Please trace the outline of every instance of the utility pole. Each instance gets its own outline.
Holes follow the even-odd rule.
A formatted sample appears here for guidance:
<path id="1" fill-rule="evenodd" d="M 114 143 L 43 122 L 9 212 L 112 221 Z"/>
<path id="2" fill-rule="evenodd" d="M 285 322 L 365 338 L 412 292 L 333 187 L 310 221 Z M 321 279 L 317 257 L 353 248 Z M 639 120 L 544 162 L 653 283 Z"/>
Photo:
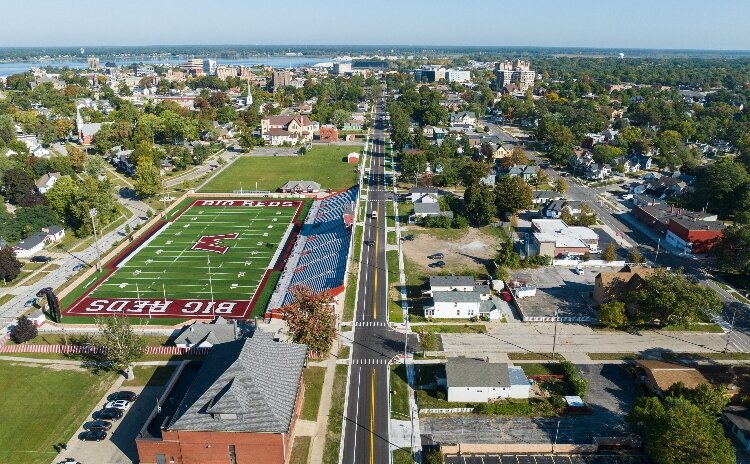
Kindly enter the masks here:
<path id="1" fill-rule="evenodd" d="M 730 329 L 727 335 L 726 346 L 725 344 L 724 352 L 728 352 L 731 338 L 733 331 L 736 313 L 736 306 L 733 310 L 733 312 L 732 319 L 730 325 Z"/>
<path id="2" fill-rule="evenodd" d="M 98 245 L 98 241 L 95 224 L 95 218 L 98 212 L 96 208 L 89 208 L 89 217 L 91 218 L 93 231 L 95 240 L 95 246 L 97 257 L 97 268 L 98 272 L 101 272 L 101 264 L 100 253 Z"/>
<path id="3" fill-rule="evenodd" d="M 655 259 L 655 263 L 658 260 L 658 256 L 660 248 L 660 235 L 658 238 L 656 254 Z"/>
<path id="4" fill-rule="evenodd" d="M 558 316 L 558 311 L 555 311 L 554 316 L 554 331 L 553 340 L 552 357 L 552 361 L 555 361 L 556 341 L 557 332 Z"/>

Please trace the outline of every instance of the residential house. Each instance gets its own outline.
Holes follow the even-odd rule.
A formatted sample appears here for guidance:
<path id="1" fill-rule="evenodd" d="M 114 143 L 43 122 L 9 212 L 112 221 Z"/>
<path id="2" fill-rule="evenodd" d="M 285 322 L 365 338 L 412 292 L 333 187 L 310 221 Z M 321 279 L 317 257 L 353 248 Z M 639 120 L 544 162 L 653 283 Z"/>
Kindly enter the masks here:
<path id="1" fill-rule="evenodd" d="M 532 204 L 535 205 L 540 206 L 552 201 L 561 200 L 565 198 L 562 195 L 555 191 L 543 190 L 534 190 L 532 193 Z"/>
<path id="2" fill-rule="evenodd" d="M 247 333 L 245 327 L 239 325 L 239 321 L 233 319 L 229 320 L 223 318 L 220 316 L 210 323 L 196 322 L 183 328 L 173 342 L 176 347 L 181 348 L 208 348 L 221 343 L 231 342 L 240 338 Z"/>
<path id="3" fill-rule="evenodd" d="M 460 358 L 448 358 L 445 365 L 446 377 L 447 399 L 450 402 L 489 402 L 494 400 L 511 398 L 518 399 L 524 399 L 529 398 L 531 386 L 521 367 L 508 365 L 507 363 L 491 363 L 476 359 L 458 357 Z"/>
<path id="4" fill-rule="evenodd" d="M 428 289 L 423 292 L 426 295 L 432 296 L 433 292 L 464 291 L 473 291 L 476 283 L 472 276 L 461 276 L 451 275 L 449 276 L 430 276 L 428 282 Z"/>
<path id="5" fill-rule="evenodd" d="M 145 464 L 229 463 L 234 464 L 285 464 L 289 462 L 295 437 L 295 430 L 304 397 L 303 369 L 307 359 L 307 346 L 298 344 L 276 342 L 267 337 L 256 336 L 214 345 L 198 370 L 190 365 L 178 369 L 176 381 L 169 384 L 165 393 L 155 405 L 137 436 L 136 441 L 139 462 Z"/>
<path id="6" fill-rule="evenodd" d="M 594 302 L 598 305 L 612 301 L 623 301 L 628 292 L 635 290 L 646 278 L 656 272 L 655 269 L 641 266 L 626 266 L 618 271 L 607 271 L 599 273 L 595 278 L 594 289 L 592 294 Z"/>
<path id="7" fill-rule="evenodd" d="M 432 291 L 432 295 L 429 301 L 424 305 L 424 313 L 425 317 L 443 318 L 466 319 L 488 314 L 495 309 L 495 303 L 491 296 L 489 286 L 475 285 L 472 291 Z"/>
<path id="8" fill-rule="evenodd" d="M 593 162 L 588 164 L 585 168 L 583 174 L 586 179 L 593 180 L 600 180 L 605 179 L 611 176 L 612 170 L 610 164 L 602 164 Z"/>
<path id="9" fill-rule="evenodd" d="M 98 132 L 102 128 L 102 123 L 83 123 L 78 126 L 78 143 L 82 145 L 91 145 L 93 138 Z"/>
<path id="10" fill-rule="evenodd" d="M 316 123 L 310 120 L 307 116 L 301 115 L 295 116 L 271 116 L 261 120 L 261 137 L 268 143 L 275 146 L 280 145 L 286 142 L 294 144 L 300 142 L 312 142 L 316 127 Z"/>
<path id="11" fill-rule="evenodd" d="M 23 239 L 12 247 L 15 253 L 18 258 L 30 258 L 40 252 L 47 245 L 62 240 L 65 234 L 65 230 L 61 227 L 56 225 L 52 225 Z"/>
<path id="12" fill-rule="evenodd" d="M 46 173 L 34 182 L 39 193 L 43 194 L 50 190 L 55 184 L 62 176 L 59 172 Z"/>
<path id="13" fill-rule="evenodd" d="M 555 258 L 561 255 L 571 253 L 583 255 L 587 252 L 594 252 L 598 250 L 598 245 L 599 237 L 596 232 L 586 227 L 576 226 L 569 226 L 564 222 L 558 219 L 532 219 L 533 241 L 538 255 L 547 256 Z"/>
<path id="14" fill-rule="evenodd" d="M 704 384 L 709 384 L 708 379 L 696 369 L 679 364 L 653 360 L 639 360 L 637 365 L 642 375 L 641 380 L 648 390 L 657 395 L 663 395 L 673 385 L 679 382 L 683 383 L 687 388 L 695 388 Z"/>
<path id="15" fill-rule="evenodd" d="M 504 172 L 505 175 L 521 177 L 523 180 L 528 182 L 537 177 L 539 172 L 539 167 L 534 165 L 514 165 Z"/>
<path id="16" fill-rule="evenodd" d="M 581 214 L 581 207 L 583 203 L 580 201 L 574 201 L 563 199 L 557 200 L 549 200 L 540 210 L 540 217 L 554 219 L 558 219 L 562 216 L 563 211 L 567 211 L 571 216 L 576 217 Z"/>
<path id="17" fill-rule="evenodd" d="M 473 112 L 469 112 L 466 111 L 462 112 L 457 112 L 449 114 L 449 125 L 454 126 L 458 125 L 461 126 L 472 126 L 472 127 L 476 124 L 477 120 L 476 114 Z"/>
<path id="18" fill-rule="evenodd" d="M 413 214 L 409 218 L 409 223 L 426 217 L 435 217 L 444 216 L 453 219 L 453 211 L 442 211 L 439 202 L 432 203 L 418 202 L 413 204 Z"/>
<path id="19" fill-rule="evenodd" d="M 727 227 L 724 223 L 719 221 L 699 220 L 682 216 L 670 218 L 668 228 L 666 234 L 666 241 L 673 246 L 685 254 L 705 254 L 714 248 L 723 239 L 723 230 Z"/>
<path id="20" fill-rule="evenodd" d="M 333 142 L 338 140 L 338 130 L 336 126 L 332 124 L 327 124 L 320 127 L 319 134 L 319 138 L 321 142 Z"/>
<path id="21" fill-rule="evenodd" d="M 415 203 L 419 201 L 424 195 L 429 194 L 439 196 L 439 189 L 435 187 L 415 187 L 409 190 L 408 198 L 410 202 Z"/>
<path id="22" fill-rule="evenodd" d="M 740 444 L 745 453 L 750 453 L 750 409 L 744 406 L 736 405 L 732 405 L 724 408 L 721 419 L 729 432 Z"/>
<path id="23" fill-rule="evenodd" d="M 419 196 L 412 202 L 415 203 L 435 203 L 435 204 L 439 203 L 439 195 L 436 193 L 426 193 Z"/>
<path id="24" fill-rule="evenodd" d="M 310 193 L 316 193 L 320 192 L 321 186 L 319 183 L 312 181 L 296 180 L 298 181 L 289 181 L 284 184 L 280 189 L 283 193 L 293 193 L 297 194 Z"/>

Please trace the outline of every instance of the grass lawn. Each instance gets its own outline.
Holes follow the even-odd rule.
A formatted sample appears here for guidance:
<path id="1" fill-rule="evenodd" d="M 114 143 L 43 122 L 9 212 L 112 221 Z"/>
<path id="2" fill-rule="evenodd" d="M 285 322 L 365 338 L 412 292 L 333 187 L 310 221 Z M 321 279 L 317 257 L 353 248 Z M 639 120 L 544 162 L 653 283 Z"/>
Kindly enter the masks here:
<path id="1" fill-rule="evenodd" d="M 305 385 L 305 392 L 304 399 L 300 419 L 313 421 L 317 420 L 318 412 L 325 374 L 327 368 L 314 366 L 316 367 L 307 367 L 303 372 L 303 378 Z"/>
<path id="2" fill-rule="evenodd" d="M 291 454 L 290 464 L 307 464 L 308 460 L 309 451 L 312 437 L 308 436 L 299 436 L 299 435 L 294 438 L 294 442 Z"/>
<path id="3" fill-rule="evenodd" d="M 746 352 L 719 352 L 697 353 L 678 353 L 668 352 L 662 354 L 662 358 L 666 360 L 750 360 L 750 353 Z"/>
<path id="4" fill-rule="evenodd" d="M 57 453 L 53 449 L 54 444 L 68 441 L 81 423 L 85 419 L 113 382 L 114 374 L 109 373 L 98 375 L 83 371 L 54 369 L 36 365 L 32 366 L 0 361 L 0 424 L 0 462 L 18 464 L 49 463 Z"/>
<path id="5" fill-rule="evenodd" d="M 448 402 L 446 398 L 446 393 L 443 389 L 433 390 L 423 390 L 415 390 L 416 400 L 419 409 L 455 408 L 474 408 L 477 403 L 455 402 Z"/>
<path id="6" fill-rule="evenodd" d="M 333 401 L 330 409 L 327 427 L 323 459 L 323 463 L 338 463 L 340 443 L 342 430 L 342 421 L 344 410 L 344 401 Z M 332 390 L 332 397 L 341 399 L 345 397 L 346 381 L 348 370 L 348 365 L 336 365 L 335 374 Z"/>
<path id="7" fill-rule="evenodd" d="M 443 325 L 437 324 L 428 324 L 413 325 L 411 330 L 418 332 L 424 328 L 425 331 L 436 333 L 487 333 L 486 325 L 474 323 L 472 324 L 461 324 L 451 325 L 447 324 Z"/>
<path id="8" fill-rule="evenodd" d="M 12 294 L 5 294 L 1 296 L 0 297 L 0 305 L 2 305 L 8 302 L 14 298 L 16 296 Z"/>
<path id="9" fill-rule="evenodd" d="M 133 369 L 135 375 L 133 379 L 125 380 L 122 385 L 125 386 L 162 386 L 166 385 L 175 370 L 177 366 L 173 365 L 167 365 L 165 366 L 135 366 Z"/>
<path id="10" fill-rule="evenodd" d="M 348 346 L 344 345 L 340 347 L 337 355 L 337 359 L 348 359 L 350 352 L 351 348 Z"/>
<path id="11" fill-rule="evenodd" d="M 391 418 L 404 420 L 410 417 L 408 389 L 406 366 L 402 364 L 391 366 Z"/>
<path id="12" fill-rule="evenodd" d="M 549 375 L 557 375 L 564 374 L 562 367 L 557 363 L 524 363 L 519 365 L 523 370 L 526 376 Z"/>
<path id="13" fill-rule="evenodd" d="M 397 449 L 393 451 L 393 455 L 392 464 L 413 464 L 414 460 L 412 456 L 411 448 L 400 448 L 402 449 Z"/>
<path id="14" fill-rule="evenodd" d="M 719 333 L 723 333 L 724 331 L 720 326 L 714 323 L 707 323 L 703 324 L 677 325 L 669 325 L 662 327 L 658 330 L 670 331 L 699 332 Z"/>
<path id="15" fill-rule="evenodd" d="M 507 354 L 509 359 L 512 360 L 552 360 L 552 353 L 543 353 L 521 352 L 512 352 Z M 563 361 L 566 359 L 560 354 L 555 352 L 555 360 L 559 361 Z"/>
<path id="16" fill-rule="evenodd" d="M 320 183 L 322 189 L 343 190 L 356 184 L 357 166 L 348 164 L 343 160 L 351 151 L 361 151 L 359 146 L 341 146 L 328 145 L 312 147 L 304 156 L 278 157 L 243 156 L 210 180 L 200 191 L 212 193 L 230 193 L 244 189 L 255 189 L 256 181 L 258 190 L 276 191 L 289 180 L 310 180 Z"/>
<path id="17" fill-rule="evenodd" d="M 64 345 L 66 342 L 66 337 L 62 334 L 41 334 L 29 341 L 25 344 L 44 345 Z M 143 336 L 148 346 L 165 346 L 170 337 L 166 336 Z M 91 343 L 94 337 L 90 336 L 72 335 L 67 335 L 67 343 L 72 345 L 79 344 Z M 15 344 L 11 340 L 8 344 Z"/>
<path id="18" fill-rule="evenodd" d="M 389 288 L 389 322 L 402 323 L 403 321 L 403 311 L 400 303 L 401 299 L 398 262 L 398 250 L 392 250 L 386 252 L 388 270 Z"/>

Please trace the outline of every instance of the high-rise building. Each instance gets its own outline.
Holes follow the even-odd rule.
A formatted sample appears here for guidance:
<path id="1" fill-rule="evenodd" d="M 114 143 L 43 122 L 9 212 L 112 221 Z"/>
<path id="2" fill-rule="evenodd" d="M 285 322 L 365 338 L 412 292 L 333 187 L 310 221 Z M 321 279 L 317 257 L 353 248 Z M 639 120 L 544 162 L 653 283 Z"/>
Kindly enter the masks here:
<path id="1" fill-rule="evenodd" d="M 536 73 L 530 69 L 530 61 L 518 60 L 499 62 L 495 64 L 495 81 L 497 90 L 502 90 L 506 88 L 512 88 L 520 92 L 524 92 L 533 86 L 536 75 Z"/>
<path id="2" fill-rule="evenodd" d="M 290 86 L 292 81 L 291 76 L 290 70 L 282 69 L 275 69 L 272 74 L 273 82 L 273 89 L 274 91 L 282 87 Z"/>
<path id="3" fill-rule="evenodd" d="M 418 82 L 437 82 L 446 78 L 446 74 L 447 70 L 443 67 L 438 65 L 423 65 L 421 68 L 414 71 L 415 80 Z"/>
<path id="4" fill-rule="evenodd" d="M 88 61 L 88 68 L 91 70 L 98 70 L 100 66 L 100 61 L 98 57 L 89 57 L 87 61 Z"/>
<path id="5" fill-rule="evenodd" d="M 332 69 L 333 74 L 341 75 L 342 74 L 351 73 L 352 71 L 352 63 L 350 62 L 335 62 L 333 65 L 333 71 Z"/>
<path id="6" fill-rule="evenodd" d="M 204 74 L 203 67 L 203 59 L 190 59 L 181 65 L 182 68 L 185 72 L 194 76 L 202 75 Z"/>
<path id="7" fill-rule="evenodd" d="M 204 59 L 203 62 L 203 70 L 204 74 L 209 75 L 215 75 L 216 73 L 217 68 L 217 64 L 215 60 L 209 59 Z"/>
<path id="8" fill-rule="evenodd" d="M 469 70 L 451 69 L 447 69 L 445 75 L 446 81 L 451 82 L 466 83 L 471 82 L 471 73 Z"/>
<path id="9" fill-rule="evenodd" d="M 231 77 L 236 77 L 238 69 L 234 67 L 222 66 L 216 68 L 216 75 L 219 79 L 224 80 Z"/>

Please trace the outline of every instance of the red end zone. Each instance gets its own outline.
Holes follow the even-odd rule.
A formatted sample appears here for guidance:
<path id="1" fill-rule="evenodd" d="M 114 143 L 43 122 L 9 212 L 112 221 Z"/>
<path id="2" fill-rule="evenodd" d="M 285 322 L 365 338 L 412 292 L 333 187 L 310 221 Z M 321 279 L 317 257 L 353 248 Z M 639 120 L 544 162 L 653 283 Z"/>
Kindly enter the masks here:
<path id="1" fill-rule="evenodd" d="M 169 221 L 161 221 L 153 226 L 137 240 L 104 266 L 107 272 L 79 298 L 62 312 L 66 316 L 93 316 L 122 315 L 136 317 L 162 317 L 196 319 L 212 319 L 218 316 L 229 318 L 247 318 L 266 283 L 271 269 L 266 270 L 256 291 L 249 300 L 211 300 L 148 298 L 93 298 L 89 296 L 107 277 L 117 270 L 117 264 L 124 258 L 135 251 L 157 230 L 167 222 L 174 221 L 190 208 L 195 206 L 236 207 L 292 207 L 298 209 L 290 222 L 297 222 L 304 201 L 296 201 L 200 199 L 185 207 Z M 296 234 L 292 234 L 288 240 L 293 241 Z M 280 243 L 280 247 L 286 248 L 287 243 Z"/>

